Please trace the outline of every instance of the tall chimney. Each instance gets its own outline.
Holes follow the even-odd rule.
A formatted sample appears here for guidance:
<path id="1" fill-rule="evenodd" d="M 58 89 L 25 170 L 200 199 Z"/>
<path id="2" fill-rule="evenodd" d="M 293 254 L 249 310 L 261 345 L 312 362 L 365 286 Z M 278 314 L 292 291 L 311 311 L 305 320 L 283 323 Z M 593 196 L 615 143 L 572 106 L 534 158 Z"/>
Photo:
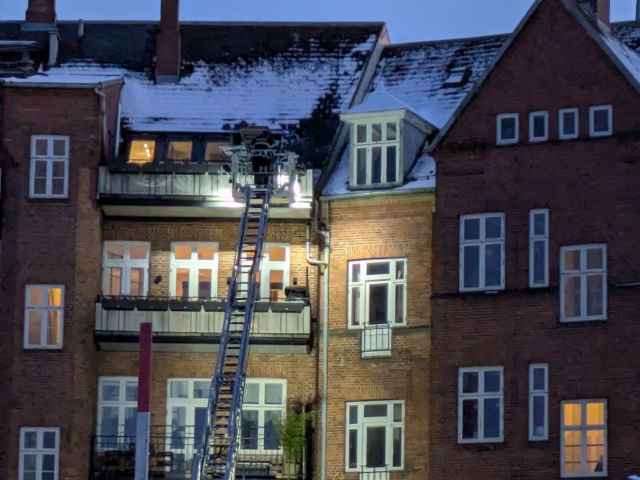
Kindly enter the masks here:
<path id="1" fill-rule="evenodd" d="M 56 10 L 55 6 L 56 0 L 29 0 L 28 6 L 25 17 L 25 21 L 28 23 L 39 24 L 53 24 L 56 20 Z"/>
<path id="2" fill-rule="evenodd" d="M 156 83 L 172 83 L 179 81 L 181 58 L 181 40 L 179 26 L 179 0 L 161 0 L 161 16 L 158 35 L 156 57 Z"/>

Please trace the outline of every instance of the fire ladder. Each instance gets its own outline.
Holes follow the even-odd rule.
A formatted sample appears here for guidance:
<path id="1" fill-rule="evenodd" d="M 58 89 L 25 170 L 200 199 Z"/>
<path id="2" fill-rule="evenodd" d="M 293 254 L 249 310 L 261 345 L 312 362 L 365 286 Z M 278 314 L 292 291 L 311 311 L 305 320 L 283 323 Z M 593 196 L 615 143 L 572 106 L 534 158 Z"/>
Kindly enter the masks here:
<path id="1" fill-rule="evenodd" d="M 238 431 L 245 384 L 245 374 L 249 348 L 250 334 L 254 310 L 254 302 L 259 294 L 259 274 L 267 227 L 271 197 L 274 189 L 272 176 L 267 185 L 246 185 L 243 190 L 244 207 L 241 219 L 234 265 L 230 282 L 224 321 L 215 372 L 212 378 L 207 415 L 200 449 L 195 453 L 191 480 L 216 479 L 233 480 L 235 476 L 235 460 L 238 443 Z"/>

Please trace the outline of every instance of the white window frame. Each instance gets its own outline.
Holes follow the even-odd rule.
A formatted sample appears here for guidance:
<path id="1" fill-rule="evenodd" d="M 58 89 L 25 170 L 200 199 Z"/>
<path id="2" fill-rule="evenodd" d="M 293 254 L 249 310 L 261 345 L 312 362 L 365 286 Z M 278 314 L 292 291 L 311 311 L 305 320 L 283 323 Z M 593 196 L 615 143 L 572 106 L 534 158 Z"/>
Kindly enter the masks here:
<path id="1" fill-rule="evenodd" d="M 346 429 L 345 436 L 345 472 L 372 472 L 381 470 L 396 471 L 402 471 L 405 467 L 405 439 L 406 433 L 405 422 L 406 412 L 404 400 L 389 400 L 385 401 L 370 401 L 346 402 Z M 367 468 L 365 464 L 366 459 L 365 444 L 365 429 L 368 427 L 386 427 L 386 447 L 385 458 L 387 467 Z M 401 449 L 402 453 L 400 466 L 393 466 L 393 432 L 394 428 L 402 428 L 401 445 Z M 357 468 L 352 468 L 349 464 L 350 438 L 349 432 L 357 430 Z M 387 413 L 386 417 L 364 417 L 364 407 L 372 405 L 387 405 Z M 350 406 L 358 407 L 358 419 L 357 424 L 350 424 Z M 402 404 L 402 417 L 401 421 L 394 421 L 394 404 Z"/>
<path id="2" fill-rule="evenodd" d="M 348 262 L 348 316 L 347 321 L 348 329 L 362 329 L 369 325 L 369 286 L 379 284 L 388 284 L 388 297 L 387 301 L 388 309 L 387 325 L 393 327 L 406 326 L 407 299 L 407 279 L 408 263 L 406 258 L 386 258 L 382 259 L 354 260 Z M 404 302 L 402 316 L 402 322 L 396 322 L 395 316 L 396 312 L 396 286 L 404 286 L 403 296 Z M 389 263 L 389 274 L 374 275 L 374 274 L 367 275 L 366 270 L 368 264 Z M 360 293 L 359 311 L 361 315 L 360 323 L 356 325 L 352 323 L 352 318 L 355 306 L 353 300 L 352 290 L 359 289 Z M 404 278 L 400 279 L 395 279 L 398 263 L 404 263 Z M 360 281 L 356 282 L 353 275 L 354 266 L 359 266 L 360 270 Z"/>
<path id="3" fill-rule="evenodd" d="M 36 198 L 63 199 L 68 198 L 69 172 L 69 151 L 70 137 L 65 136 L 33 135 L 31 139 L 30 183 L 30 198 Z M 53 163 L 64 161 L 64 188 L 62 194 L 52 194 L 53 174 Z M 39 193 L 35 193 L 35 184 L 36 162 L 46 162 L 46 192 L 43 194 Z M 65 143 L 65 154 L 58 156 L 53 154 L 53 140 L 63 140 Z M 47 140 L 47 155 L 36 155 L 36 140 Z"/>
<path id="4" fill-rule="evenodd" d="M 460 229 L 459 272 L 459 288 L 461 292 L 494 291 L 503 290 L 505 287 L 505 248 L 506 228 L 505 213 L 489 213 L 465 215 L 460 217 Z M 485 286 L 486 260 L 486 245 L 501 244 L 501 283 L 497 286 Z M 479 282 L 478 287 L 464 287 L 464 248 L 468 246 L 475 246 L 479 245 Z M 502 219 L 501 238 L 496 238 L 486 239 L 486 219 L 492 217 L 499 217 Z M 479 219 L 480 225 L 479 239 L 475 240 L 465 240 L 465 220 Z"/>
<path id="5" fill-rule="evenodd" d="M 278 452 L 282 450 L 282 446 L 277 449 L 267 449 L 264 445 L 265 440 L 264 435 L 266 423 L 265 418 L 266 411 L 280 411 L 282 420 L 286 417 L 287 397 L 287 380 L 283 379 L 265 378 L 247 378 L 245 382 L 245 394 L 248 384 L 259 385 L 259 402 L 256 404 L 249 404 L 243 401 L 242 407 L 242 411 L 258 411 L 258 432 L 259 436 L 257 449 L 243 449 L 241 441 L 238 448 L 241 454 L 261 454 Z M 277 384 L 282 386 L 282 393 L 283 403 L 280 405 L 266 403 L 266 384 Z M 242 432 L 241 420 L 238 426 L 238 434 L 240 439 Z M 260 439 L 260 431 L 262 431 L 262 436 Z"/>
<path id="6" fill-rule="evenodd" d="M 502 366 L 496 366 L 494 367 L 468 367 L 459 369 L 458 382 L 458 443 L 462 444 L 471 443 L 502 443 L 504 439 L 504 370 Z M 484 433 L 484 399 L 499 399 L 500 403 L 500 433 L 499 437 L 491 437 L 485 438 Z M 478 438 L 463 439 L 463 400 L 478 400 Z M 485 378 L 484 372 L 498 371 L 500 374 L 500 392 L 484 392 Z M 463 393 L 463 377 L 464 373 L 478 373 L 478 392 L 474 393 Z"/>
<path id="7" fill-rule="evenodd" d="M 352 124 L 351 129 L 352 146 L 351 149 L 351 179 L 350 186 L 358 188 L 367 188 L 401 184 L 403 180 L 403 176 L 401 156 L 401 137 L 402 119 L 398 117 L 388 118 L 380 117 L 380 118 L 361 120 Z M 381 147 L 381 183 L 372 183 L 372 149 L 376 147 Z M 387 181 L 387 146 L 396 146 L 396 180 L 392 182 Z M 358 163 L 358 150 L 366 148 L 366 182 L 362 184 L 357 183 Z M 372 138 L 372 124 L 381 124 L 382 132 L 381 140 L 375 143 Z M 396 140 L 387 140 L 387 123 L 396 123 Z M 366 142 L 358 143 L 357 130 L 359 126 L 366 126 L 367 132 L 367 137 Z"/>
<path id="8" fill-rule="evenodd" d="M 501 114 L 497 115 L 496 120 L 496 141 L 497 145 L 510 145 L 519 143 L 519 113 L 509 113 L 507 114 Z M 515 138 L 511 139 L 506 139 L 502 138 L 502 120 L 515 119 Z"/>
<path id="9" fill-rule="evenodd" d="M 64 285 L 54 285 L 30 284 L 25 287 L 24 338 L 24 349 L 62 349 L 64 341 L 64 321 L 65 299 L 65 289 Z M 50 306 L 45 304 L 35 306 L 29 305 L 29 297 L 30 291 L 35 288 L 43 289 L 43 300 L 45 303 L 50 289 L 61 289 L 61 306 Z M 47 311 L 60 311 L 60 328 L 59 335 L 60 341 L 58 344 L 46 345 L 47 321 Z M 29 344 L 29 311 L 41 311 L 41 335 L 39 344 Z"/>
<path id="10" fill-rule="evenodd" d="M 530 288 L 538 288 L 547 287 L 549 284 L 549 209 L 535 209 L 530 211 L 529 234 L 529 284 Z M 544 266 L 544 282 L 535 283 L 535 244 L 539 243 L 544 241 L 544 253 L 545 257 Z M 545 234 L 535 234 L 535 217 L 540 214 L 544 215 L 545 221 Z"/>
<path id="11" fill-rule="evenodd" d="M 125 425 L 124 420 L 126 417 L 126 409 L 135 408 L 137 413 L 137 397 L 135 401 L 126 401 L 126 390 L 127 384 L 135 383 L 138 388 L 138 377 L 132 377 L 123 376 L 107 377 L 99 377 L 98 388 L 97 423 L 97 436 L 103 435 L 102 431 L 103 407 L 117 407 L 119 410 L 118 416 L 119 420 L 117 437 L 125 437 Z M 102 391 L 104 383 L 115 383 L 119 383 L 119 396 L 118 400 L 104 400 L 102 397 Z"/>
<path id="12" fill-rule="evenodd" d="M 57 480 L 59 475 L 60 428 L 26 427 L 20 428 L 19 469 L 19 480 L 25 480 L 25 473 L 24 460 L 26 455 L 36 455 L 36 480 L 42 480 L 43 455 L 55 455 L 55 461 L 54 480 Z M 33 449 L 24 447 L 25 437 L 26 433 L 31 433 L 33 432 L 37 433 L 37 446 Z M 45 449 L 43 443 L 44 433 L 55 433 L 55 448 L 49 448 Z"/>
<path id="13" fill-rule="evenodd" d="M 567 246 L 561 247 L 560 252 L 560 318 L 561 322 L 593 321 L 607 319 L 607 257 L 607 244 L 589 244 L 587 245 Z M 595 274 L 603 275 L 603 313 L 600 315 L 587 315 L 587 297 L 586 276 Z M 581 285 L 580 290 L 580 295 L 581 303 L 580 308 L 581 316 L 577 317 L 565 317 L 565 300 L 564 277 L 579 276 Z M 581 253 L 581 265 L 579 270 L 574 270 L 566 271 L 564 261 L 565 251 L 579 250 Z M 587 251 L 593 249 L 602 249 L 603 261 L 603 268 L 587 270 Z"/>
<path id="14" fill-rule="evenodd" d="M 589 112 L 589 119 L 590 137 L 598 137 L 611 136 L 613 133 L 613 109 L 612 105 L 602 105 L 598 106 L 594 106 L 590 107 Z M 609 127 L 607 131 L 599 132 L 595 130 L 595 112 L 605 110 L 608 114 L 608 125 Z"/>
<path id="15" fill-rule="evenodd" d="M 569 400 L 561 402 L 560 437 L 560 447 L 561 451 L 560 466 L 561 478 L 567 478 L 578 477 L 582 478 L 591 477 L 604 477 L 608 476 L 608 443 L 607 439 L 608 431 L 608 405 L 606 399 L 591 399 L 589 400 Z M 604 442 L 603 449 L 603 471 L 588 473 L 586 469 L 587 448 L 586 441 L 586 430 L 604 430 L 603 438 Z M 570 473 L 564 471 L 565 459 L 565 439 L 564 432 L 569 431 L 577 431 L 581 432 L 581 448 L 582 472 Z M 577 426 L 565 426 L 564 421 L 564 407 L 568 404 L 581 404 L 581 425 Z M 587 425 L 586 420 L 587 404 L 603 404 L 604 410 L 604 424 L 600 425 Z"/>
<path id="16" fill-rule="evenodd" d="M 177 290 L 176 279 L 177 269 L 189 269 L 190 274 L 189 281 L 189 298 L 194 298 L 198 297 L 198 287 L 199 283 L 198 274 L 199 269 L 212 269 L 211 288 L 211 298 L 217 297 L 218 276 L 219 246 L 217 242 L 171 242 L 170 267 L 170 297 L 177 297 Z M 215 251 L 213 260 L 197 260 L 197 250 L 198 246 L 207 246 L 214 247 Z M 175 259 L 175 246 L 191 246 L 191 260 Z"/>
<path id="17" fill-rule="evenodd" d="M 122 291 L 120 295 L 125 296 L 130 295 L 130 276 L 132 268 L 138 268 L 143 269 L 143 296 L 147 296 L 149 287 L 149 269 L 151 245 L 150 242 L 112 241 L 105 241 L 103 245 L 103 295 L 114 295 L 109 290 L 109 268 L 121 268 L 122 271 L 121 284 Z M 107 250 L 110 245 L 124 245 L 124 259 L 109 259 L 107 256 Z M 131 260 L 130 255 L 131 246 L 146 246 L 147 252 L 147 258 L 144 260 L 137 259 Z"/>
<path id="18" fill-rule="evenodd" d="M 529 441 L 547 441 L 549 437 L 549 369 L 548 364 L 531 364 L 529 367 Z M 544 398 L 544 430 L 542 435 L 536 435 L 534 421 L 534 403 L 535 399 L 540 397 Z M 535 370 L 544 369 L 544 388 L 540 389 L 535 388 L 534 378 Z"/>
<path id="19" fill-rule="evenodd" d="M 531 112 L 529 115 L 529 141 L 533 143 L 538 142 L 543 142 L 549 139 L 549 111 L 538 111 L 536 112 Z M 543 117 L 544 118 L 545 134 L 541 137 L 535 137 L 535 117 Z"/>
<path id="20" fill-rule="evenodd" d="M 559 139 L 564 140 L 575 139 L 579 137 L 579 130 L 580 132 L 579 123 L 579 108 L 567 108 L 565 109 L 560 109 L 558 114 L 559 130 Z M 576 130 L 574 134 L 564 134 L 564 113 L 575 113 L 575 120 Z"/>
<path id="21" fill-rule="evenodd" d="M 266 243 L 264 247 L 264 252 L 260 272 L 260 298 L 264 300 L 270 300 L 270 274 L 272 270 L 283 270 L 283 297 L 285 288 L 290 285 L 290 267 L 291 249 L 290 244 L 284 243 Z M 284 261 L 269 261 L 269 252 L 271 248 L 284 248 L 286 256 Z"/>

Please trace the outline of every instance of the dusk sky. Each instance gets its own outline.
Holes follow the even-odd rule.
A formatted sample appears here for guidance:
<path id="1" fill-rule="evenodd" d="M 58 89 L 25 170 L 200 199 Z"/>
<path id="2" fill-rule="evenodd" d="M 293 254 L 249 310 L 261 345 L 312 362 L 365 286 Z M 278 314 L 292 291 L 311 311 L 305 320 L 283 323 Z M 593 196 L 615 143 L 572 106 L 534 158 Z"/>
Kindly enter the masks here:
<path id="1" fill-rule="evenodd" d="M 396 43 L 426 40 L 472 36 L 511 32 L 534 0 L 274 0 L 181 0 L 181 16 L 182 20 L 215 21 L 385 21 L 388 25 L 392 42 Z M 58 0 L 58 18 L 66 20 L 75 20 L 81 18 L 88 20 L 154 20 L 159 18 L 160 0 Z M 27 0 L 0 0 L 0 19 L 22 19 L 27 6 Z M 613 21 L 634 19 L 636 0 L 611 0 Z"/>

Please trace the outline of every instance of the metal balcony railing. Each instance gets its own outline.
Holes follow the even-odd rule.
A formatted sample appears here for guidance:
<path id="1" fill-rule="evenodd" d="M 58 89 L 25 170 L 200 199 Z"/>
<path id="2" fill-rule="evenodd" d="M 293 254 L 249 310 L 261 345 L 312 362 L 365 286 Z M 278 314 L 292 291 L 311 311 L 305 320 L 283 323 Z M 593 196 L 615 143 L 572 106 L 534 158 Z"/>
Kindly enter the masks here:
<path id="1" fill-rule="evenodd" d="M 389 480 L 390 474 L 388 467 L 366 467 L 362 466 L 359 476 L 359 480 Z"/>
<path id="2" fill-rule="evenodd" d="M 361 345 L 361 358 L 383 357 L 387 357 L 391 356 L 392 340 L 392 330 L 389 324 L 366 324 L 362 330 Z"/>
<path id="3" fill-rule="evenodd" d="M 306 480 L 306 446 L 293 458 L 289 458 L 280 446 L 275 432 L 260 428 L 251 430 L 250 435 L 242 435 L 239 441 L 240 448 L 236 468 L 236 478 L 249 479 L 267 479 L 278 478 L 288 480 Z M 150 439 L 150 478 L 164 478 L 178 480 L 190 480 L 193 456 L 196 448 L 200 445 L 201 428 L 192 426 L 151 426 Z M 135 464 L 135 435 L 98 435 L 92 439 L 91 478 L 98 480 L 128 480 L 134 478 Z M 271 449 L 264 449 L 265 444 Z"/>
<path id="4" fill-rule="evenodd" d="M 184 336 L 215 336 L 221 334 L 226 306 L 226 298 L 211 298 L 207 299 L 193 298 L 188 299 L 164 297 L 103 297 L 96 305 L 96 319 L 95 332 L 101 336 L 138 334 L 142 323 L 149 322 L 153 324 L 154 334 Z M 255 303 L 256 314 L 252 325 L 252 337 L 262 337 L 308 338 L 311 333 L 311 310 L 308 300 L 282 301 L 273 301 L 265 299 Z"/>

